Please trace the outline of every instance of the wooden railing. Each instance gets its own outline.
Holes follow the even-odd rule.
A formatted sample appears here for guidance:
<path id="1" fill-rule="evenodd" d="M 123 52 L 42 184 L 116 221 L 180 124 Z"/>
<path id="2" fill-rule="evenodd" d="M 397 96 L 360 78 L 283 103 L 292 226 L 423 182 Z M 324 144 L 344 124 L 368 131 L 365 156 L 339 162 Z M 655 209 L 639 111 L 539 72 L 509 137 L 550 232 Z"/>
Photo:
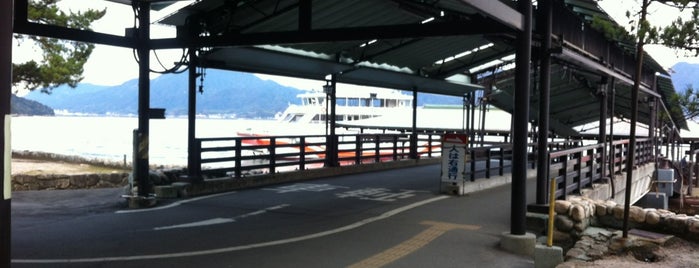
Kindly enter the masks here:
<path id="1" fill-rule="evenodd" d="M 618 174 L 627 170 L 627 160 L 629 148 L 629 140 L 620 140 L 612 143 L 611 154 L 608 156 L 610 159 L 608 164 L 602 157 L 602 152 L 605 148 L 604 144 L 599 144 L 551 152 L 549 154 L 549 177 L 556 179 L 556 198 L 565 199 L 570 193 L 580 193 L 583 188 L 591 187 L 592 183 L 602 178 L 602 169 L 611 170 L 614 174 Z M 639 166 L 653 161 L 653 147 L 652 140 L 648 139 L 639 139 L 636 143 L 636 156 L 633 166 Z M 611 168 L 604 167 L 611 163 Z"/>
<path id="2" fill-rule="evenodd" d="M 512 145 L 508 143 L 509 144 L 503 144 L 490 146 L 471 148 L 467 149 L 470 159 L 468 164 L 468 168 L 465 172 L 465 177 L 469 178 L 472 181 L 482 176 L 487 179 L 494 173 L 500 176 L 504 175 L 506 172 L 510 172 L 512 165 Z M 485 167 L 478 168 L 479 164 Z M 496 164 L 493 166 L 493 161 Z"/>
<path id="3" fill-rule="evenodd" d="M 204 175 L 208 177 L 221 177 L 225 176 L 240 178 L 250 174 L 271 173 L 324 167 L 327 163 L 326 148 L 330 136 L 318 135 L 309 136 L 267 136 L 216 138 L 200 138 L 195 140 L 193 175 L 200 177 Z M 337 135 L 338 148 L 337 159 L 337 165 L 353 165 L 400 160 L 409 158 L 411 154 L 410 149 L 410 135 L 404 134 L 358 134 L 354 135 Z M 415 155 L 422 158 L 441 157 L 440 135 L 418 135 Z"/>

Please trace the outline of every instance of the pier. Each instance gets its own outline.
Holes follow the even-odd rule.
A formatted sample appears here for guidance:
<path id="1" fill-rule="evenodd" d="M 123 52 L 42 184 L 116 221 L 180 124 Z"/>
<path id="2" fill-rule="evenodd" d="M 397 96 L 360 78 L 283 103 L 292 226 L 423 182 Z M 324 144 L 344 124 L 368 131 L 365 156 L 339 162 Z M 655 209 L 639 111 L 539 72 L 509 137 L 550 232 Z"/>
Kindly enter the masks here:
<path id="1" fill-rule="evenodd" d="M 538 1 L 536 9 L 530 0 L 517 2 L 468 0 L 456 1 L 248 1 L 197 1 L 158 22 L 178 28 L 176 37 L 157 39 L 150 38 L 150 11 L 171 2 L 131 0 L 113 0 L 133 7 L 138 27 L 125 37 L 35 23 L 27 19 L 28 0 L 13 0 L 0 5 L 9 22 L 1 24 L 3 56 L 13 54 L 8 42 L 14 34 L 27 34 L 132 48 L 139 57 L 138 129 L 134 130 L 134 165 L 132 185 L 136 191 L 127 198 L 155 203 L 156 188 L 149 179 L 149 121 L 166 116 L 163 109 L 150 107 L 150 51 L 165 49 L 186 49 L 181 66 L 188 66 L 189 127 L 188 132 L 188 166 L 179 183 L 167 191 L 187 197 L 253 187 L 271 187 L 275 184 L 391 168 L 435 164 L 441 160 L 441 135 L 447 133 L 418 127 L 416 110 L 418 92 L 462 97 L 465 111 L 461 133 L 469 136 L 464 184 L 471 185 L 501 179 L 511 193 L 497 201 L 510 204 L 508 217 L 493 218 L 499 225 L 509 221 L 509 230 L 496 229 L 502 233 L 501 244 L 517 244 L 518 254 L 532 254 L 535 236 L 527 231 L 527 214 L 547 208 L 550 202 L 588 193 L 587 189 L 607 189 L 594 197 L 612 201 L 623 195 L 626 208 L 647 192 L 657 168 L 661 148 L 673 151 L 665 155 L 675 161 L 679 159 L 680 130 L 688 125 L 669 100 L 674 92 L 668 73 L 648 55 L 640 62 L 618 40 L 610 40 L 591 26 L 591 15 L 613 22 L 593 1 Z M 320 136 L 273 136 L 196 138 L 197 80 L 203 67 L 315 79 L 324 90 L 327 102 L 328 134 Z M 413 94 L 411 124 L 394 133 L 364 133 L 348 135 L 337 133 L 337 83 L 344 83 L 406 90 Z M 0 259 L 10 265 L 10 193 L 5 184 L 0 206 Z M 485 109 L 490 105 L 511 114 L 511 124 L 499 142 L 485 144 L 486 134 L 503 134 L 501 130 L 487 129 Z M 124 228 L 144 233 L 134 240 L 157 237 L 157 231 L 183 228 L 176 224 L 149 226 L 147 232 L 138 228 L 149 218 L 134 213 L 129 219 L 121 218 Z M 231 218 L 215 218 L 206 222 L 229 222 L 294 206 L 283 203 L 250 211 Z M 332 198 L 355 201 L 380 198 L 363 192 L 343 191 Z M 106 262 L 123 261 L 122 257 L 64 254 L 72 256 L 59 258 L 89 262 L 97 257 Z M 0 139 L 7 164 L 9 148 L 9 116 L 4 112 L 4 134 Z M 0 83 L 11 85 L 7 68 L 12 59 L 2 56 Z M 468 230 L 468 220 L 460 219 L 457 225 L 426 223 L 440 228 Z M 140 243 L 131 243 L 136 256 L 151 256 L 170 253 L 144 253 Z M 597 122 L 598 133 L 582 133 L 579 126 Z M 377 189 L 403 185 L 397 177 Z M 389 192 L 396 200 L 407 196 L 406 192 Z M 163 244 L 186 244 L 172 236 Z M 614 124 L 617 118 L 631 118 L 629 124 Z M 446 197 L 423 197 L 433 203 Z M 17 262 L 34 262 L 24 254 Z M 284 215 L 299 215 L 307 212 L 294 210 Z M 208 240 L 222 238 L 216 234 L 206 234 Z M 481 211 L 472 217 L 487 215 L 487 211 Z M 9 86 L 2 99 L 9 99 Z M 353 260 L 363 260 L 358 252 Z M 640 124 L 648 131 L 637 131 Z M 5 172 L 4 182 L 12 178 Z M 293 224 L 305 225 L 307 219 Z M 246 237 L 230 234 L 243 241 Z"/>

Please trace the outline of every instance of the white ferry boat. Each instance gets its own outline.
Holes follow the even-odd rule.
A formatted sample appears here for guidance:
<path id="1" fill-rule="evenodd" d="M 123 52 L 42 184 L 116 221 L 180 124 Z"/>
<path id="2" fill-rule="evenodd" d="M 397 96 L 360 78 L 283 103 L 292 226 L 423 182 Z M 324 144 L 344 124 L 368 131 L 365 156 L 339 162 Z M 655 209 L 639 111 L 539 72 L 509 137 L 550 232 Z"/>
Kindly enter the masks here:
<path id="1" fill-rule="evenodd" d="M 276 116 L 276 120 L 259 129 L 249 128 L 237 133 L 239 137 L 276 136 L 321 135 L 325 135 L 329 133 L 327 124 L 331 111 L 330 101 L 327 94 L 321 91 L 310 91 L 297 95 L 301 104 L 291 104 L 281 113 Z M 369 119 L 386 117 L 390 115 L 398 115 L 411 116 L 411 112 L 413 99 L 411 95 L 404 94 L 398 90 L 380 89 L 360 87 L 355 87 L 348 90 L 337 91 L 335 109 L 335 121 L 339 124 L 351 122 L 359 122 Z M 336 128 L 336 134 L 354 134 L 359 131 Z"/>
<path id="2" fill-rule="evenodd" d="M 338 91 L 336 96 L 335 121 L 337 123 L 336 134 L 353 134 L 358 133 L 360 129 L 409 129 L 412 125 L 412 113 L 413 97 L 398 90 L 381 89 L 357 87 L 346 91 Z M 238 132 L 238 136 L 245 137 L 271 136 L 314 135 L 327 135 L 327 120 L 330 115 L 330 104 L 327 93 L 319 91 L 312 91 L 296 95 L 300 100 L 300 104 L 290 104 L 283 113 L 279 113 L 275 120 L 263 129 L 248 129 Z M 418 128 L 427 129 L 437 129 L 455 132 L 465 129 L 469 125 L 466 111 L 459 105 L 428 105 L 417 108 L 417 116 L 416 123 Z M 490 131 L 508 132 L 511 127 L 511 114 L 489 105 L 484 111 L 488 116 L 483 118 L 479 107 L 475 110 L 476 116 L 472 116 L 474 126 L 481 126 Z"/>
<path id="3" fill-rule="evenodd" d="M 336 94 L 335 122 L 343 122 L 361 120 L 389 115 L 390 114 L 402 113 L 409 115 L 412 108 L 412 96 L 404 94 L 398 90 L 361 90 L 357 89 Z M 279 121 L 286 123 L 325 123 L 330 115 L 330 102 L 326 93 L 318 91 L 310 92 L 296 95 L 302 102 L 300 105 L 296 104 L 290 104 L 286 110 L 278 117 Z"/>

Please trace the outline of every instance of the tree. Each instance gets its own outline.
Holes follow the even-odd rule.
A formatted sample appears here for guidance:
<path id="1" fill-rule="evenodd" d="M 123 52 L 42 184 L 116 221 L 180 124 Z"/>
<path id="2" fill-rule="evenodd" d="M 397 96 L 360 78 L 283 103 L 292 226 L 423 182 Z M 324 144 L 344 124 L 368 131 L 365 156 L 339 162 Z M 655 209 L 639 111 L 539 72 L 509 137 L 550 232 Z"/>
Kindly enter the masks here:
<path id="1" fill-rule="evenodd" d="M 671 103 L 677 104 L 670 109 L 673 109 L 675 113 L 680 113 L 684 115 L 685 119 L 692 119 L 699 116 L 699 91 L 695 90 L 691 85 L 687 85 L 685 89 L 679 92 L 671 98 Z"/>
<path id="2" fill-rule="evenodd" d="M 641 5 L 641 10 L 637 13 L 630 11 L 626 11 L 626 16 L 629 21 L 630 28 L 626 29 L 603 18 L 595 17 L 592 22 L 593 28 L 597 29 L 604 33 L 606 37 L 615 40 L 629 48 L 634 44 L 638 45 L 639 36 L 643 34 L 642 44 L 658 44 L 673 48 L 678 52 L 690 53 L 699 56 L 699 0 L 650 0 L 646 3 Z M 680 11 L 691 9 L 692 13 L 690 19 L 683 19 L 679 17 L 673 21 L 670 25 L 663 27 L 651 26 L 646 19 L 640 22 L 635 19 L 635 15 L 645 13 L 652 3 L 663 4 L 675 8 Z M 693 119 L 699 116 L 699 90 L 694 89 L 689 85 L 684 90 L 676 89 L 678 94 L 669 97 L 668 101 L 671 104 L 669 108 L 672 114 L 682 114 L 685 119 Z M 670 118 L 666 115 L 662 115 L 664 121 Z"/>
<path id="3" fill-rule="evenodd" d="M 94 48 L 94 44 L 43 37 L 22 35 L 14 35 L 20 45 L 27 41 L 31 41 L 39 48 L 41 55 L 39 62 L 33 60 L 17 64 L 13 63 L 12 85 L 22 87 L 29 90 L 40 88 L 44 93 L 50 93 L 52 89 L 64 84 L 74 87 L 82 80 L 83 67 Z M 67 13 L 59 9 L 56 4 L 60 0 L 30 0 L 28 8 L 28 20 L 37 23 L 42 23 L 83 30 L 90 30 L 91 23 L 105 16 L 106 10 L 88 10 L 84 12 L 72 12 Z"/>

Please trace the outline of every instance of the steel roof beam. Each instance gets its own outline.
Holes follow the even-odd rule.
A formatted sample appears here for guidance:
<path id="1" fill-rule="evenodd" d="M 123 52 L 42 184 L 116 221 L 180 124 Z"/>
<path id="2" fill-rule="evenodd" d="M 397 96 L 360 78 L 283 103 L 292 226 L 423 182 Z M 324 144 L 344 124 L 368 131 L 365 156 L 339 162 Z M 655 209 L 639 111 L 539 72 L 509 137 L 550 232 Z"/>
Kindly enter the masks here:
<path id="1" fill-rule="evenodd" d="M 524 30 L 523 17 L 521 13 L 504 3 L 500 1 L 488 0 L 461 0 L 462 3 L 469 5 L 477 10 L 515 30 L 520 31 Z"/>
<path id="2" fill-rule="evenodd" d="M 511 30 L 494 23 L 485 24 L 480 27 L 469 27 L 470 20 L 460 22 L 436 22 L 420 24 L 384 25 L 379 26 L 357 27 L 329 29 L 314 29 L 307 31 L 289 31 L 254 33 L 235 33 L 217 36 L 196 37 L 189 40 L 183 37 L 151 40 L 151 44 L 154 49 L 165 49 L 185 47 L 219 47 L 265 45 L 332 42 L 381 39 L 415 38 L 443 36 L 466 35 L 512 32 Z"/>
<path id="3" fill-rule="evenodd" d="M 136 47 L 136 43 L 134 38 L 101 33 L 91 31 L 67 28 L 58 26 L 28 22 L 15 21 L 14 28 L 14 33 L 47 37 L 68 40 L 86 42 L 105 45 L 132 48 Z"/>
<path id="4" fill-rule="evenodd" d="M 560 53 L 559 56 L 579 63 L 584 66 L 587 66 L 596 71 L 601 73 L 615 78 L 627 84 L 631 85 L 634 83 L 633 79 L 614 71 L 601 63 L 597 62 L 571 50 L 571 49 L 563 47 L 561 55 Z M 653 91 L 645 85 L 641 85 L 640 91 L 646 94 L 659 98 L 661 96 L 659 94 Z"/>

